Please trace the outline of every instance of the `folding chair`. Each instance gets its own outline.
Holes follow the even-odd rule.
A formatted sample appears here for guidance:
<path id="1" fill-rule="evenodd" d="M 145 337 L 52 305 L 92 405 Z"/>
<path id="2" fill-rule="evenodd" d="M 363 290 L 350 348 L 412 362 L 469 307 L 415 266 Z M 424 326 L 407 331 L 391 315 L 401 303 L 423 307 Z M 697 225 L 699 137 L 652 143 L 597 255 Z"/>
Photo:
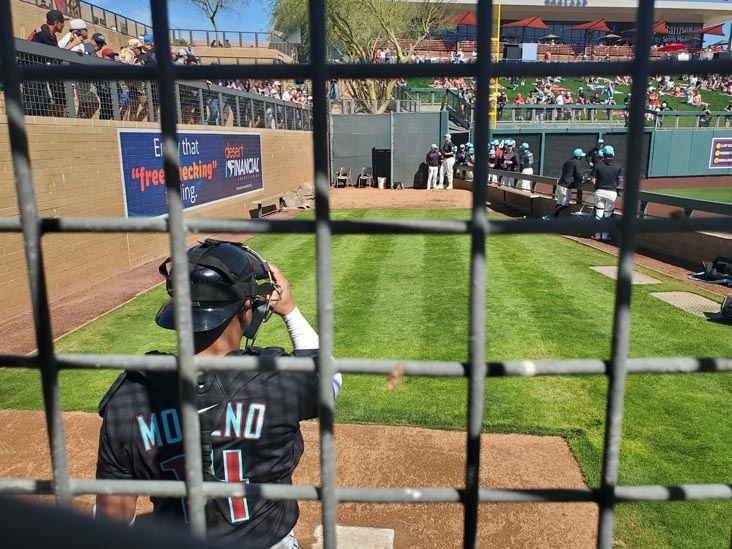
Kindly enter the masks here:
<path id="1" fill-rule="evenodd" d="M 336 188 L 341 187 L 348 187 L 351 183 L 351 168 L 341 167 L 337 176 L 335 186 Z"/>
<path id="2" fill-rule="evenodd" d="M 372 168 L 370 167 L 363 167 L 357 181 L 356 187 L 372 187 L 373 183 Z"/>

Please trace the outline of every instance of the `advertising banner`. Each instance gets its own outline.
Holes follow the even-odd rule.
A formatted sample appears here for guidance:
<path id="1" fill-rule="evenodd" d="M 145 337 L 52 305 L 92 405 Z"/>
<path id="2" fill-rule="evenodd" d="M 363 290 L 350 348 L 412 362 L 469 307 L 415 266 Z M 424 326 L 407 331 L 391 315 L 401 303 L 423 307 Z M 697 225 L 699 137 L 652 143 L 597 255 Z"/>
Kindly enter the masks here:
<path id="1" fill-rule="evenodd" d="M 184 131 L 178 133 L 179 171 L 182 195 L 185 209 L 190 209 L 263 189 L 261 139 L 260 134 L 238 133 L 201 133 Z M 163 166 L 161 133 L 155 130 L 137 130 L 119 129 L 118 134 L 126 213 L 126 217 L 155 217 L 167 214 L 165 178 Z"/>
<path id="2" fill-rule="evenodd" d="M 709 169 L 725 169 L 732 168 L 732 138 L 712 138 L 712 147 L 709 164 Z"/>

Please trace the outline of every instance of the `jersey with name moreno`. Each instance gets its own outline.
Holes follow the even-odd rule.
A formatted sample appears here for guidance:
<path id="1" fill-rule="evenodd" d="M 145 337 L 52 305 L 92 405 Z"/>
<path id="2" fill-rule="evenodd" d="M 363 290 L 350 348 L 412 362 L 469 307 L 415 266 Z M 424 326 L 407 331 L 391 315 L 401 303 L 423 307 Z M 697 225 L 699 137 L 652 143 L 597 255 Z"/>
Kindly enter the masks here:
<path id="1" fill-rule="evenodd" d="M 292 372 L 210 371 L 199 377 L 196 401 L 201 427 L 205 481 L 288 484 L 304 450 L 299 422 L 317 416 L 318 375 L 314 373 Z M 100 415 L 104 418 L 100 434 L 97 479 L 185 480 L 180 409 L 178 405 L 177 377 L 174 373 L 136 372 L 128 371 L 121 375 L 100 403 Z M 287 535 L 298 521 L 299 509 L 296 500 L 266 500 L 233 497 L 208 501 L 206 508 L 207 529 L 210 538 L 232 541 L 243 547 L 270 547 Z M 188 521 L 187 503 L 184 498 L 152 498 L 154 518 L 167 519 L 182 524 Z M 251 347 L 228 355 L 282 356 L 287 354 L 283 349 Z M 315 356 L 316 351 L 294 351 L 293 356 Z"/>

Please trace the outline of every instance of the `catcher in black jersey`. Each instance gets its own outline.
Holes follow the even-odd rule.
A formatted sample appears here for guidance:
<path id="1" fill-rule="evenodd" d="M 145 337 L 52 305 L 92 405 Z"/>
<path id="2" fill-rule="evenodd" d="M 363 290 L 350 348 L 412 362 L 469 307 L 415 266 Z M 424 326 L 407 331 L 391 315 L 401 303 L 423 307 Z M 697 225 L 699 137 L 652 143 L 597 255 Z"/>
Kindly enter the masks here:
<path id="1" fill-rule="evenodd" d="M 298 422 L 317 416 L 317 373 L 211 371 L 199 376 L 196 401 L 200 422 L 205 481 L 288 484 L 305 448 Z M 214 356 L 234 355 L 285 356 L 283 348 L 241 347 L 242 337 L 252 344 L 261 326 L 273 312 L 285 320 L 297 356 L 316 356 L 320 338 L 294 304 L 288 281 L 277 267 L 268 265 L 256 252 L 238 243 L 209 240 L 188 250 L 193 325 L 196 354 Z M 128 371 L 120 375 L 100 403 L 101 427 L 97 468 L 97 479 L 119 479 L 184 480 L 185 469 L 176 374 Z M 205 509 L 209 537 L 235 542 L 242 547 L 286 549 L 298 547 L 293 531 L 299 515 L 297 501 L 233 498 L 209 500 Z M 130 523 L 134 522 L 137 495 L 98 495 L 95 513 Z M 154 506 L 152 517 L 184 524 L 188 519 L 185 499 L 151 498 Z M 172 298 L 159 311 L 155 320 L 162 328 L 175 329 Z M 159 268 L 166 279 L 168 293 L 172 296 L 172 281 L 166 260 Z M 337 373 L 332 382 L 336 395 L 341 387 L 341 376 Z"/>

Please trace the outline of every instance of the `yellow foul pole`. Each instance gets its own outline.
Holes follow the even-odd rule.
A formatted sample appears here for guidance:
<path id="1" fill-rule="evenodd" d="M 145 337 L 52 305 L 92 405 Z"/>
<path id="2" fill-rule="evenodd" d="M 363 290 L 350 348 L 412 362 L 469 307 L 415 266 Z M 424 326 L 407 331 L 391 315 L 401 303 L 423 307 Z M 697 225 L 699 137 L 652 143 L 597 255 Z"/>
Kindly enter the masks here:
<path id="1" fill-rule="evenodd" d="M 501 1 L 497 0 L 494 4 L 493 17 L 491 32 L 491 63 L 498 63 L 501 57 L 500 44 Z M 495 129 L 497 122 L 497 110 L 498 82 L 498 78 L 491 78 L 489 85 L 490 102 L 489 119 L 492 128 Z"/>

